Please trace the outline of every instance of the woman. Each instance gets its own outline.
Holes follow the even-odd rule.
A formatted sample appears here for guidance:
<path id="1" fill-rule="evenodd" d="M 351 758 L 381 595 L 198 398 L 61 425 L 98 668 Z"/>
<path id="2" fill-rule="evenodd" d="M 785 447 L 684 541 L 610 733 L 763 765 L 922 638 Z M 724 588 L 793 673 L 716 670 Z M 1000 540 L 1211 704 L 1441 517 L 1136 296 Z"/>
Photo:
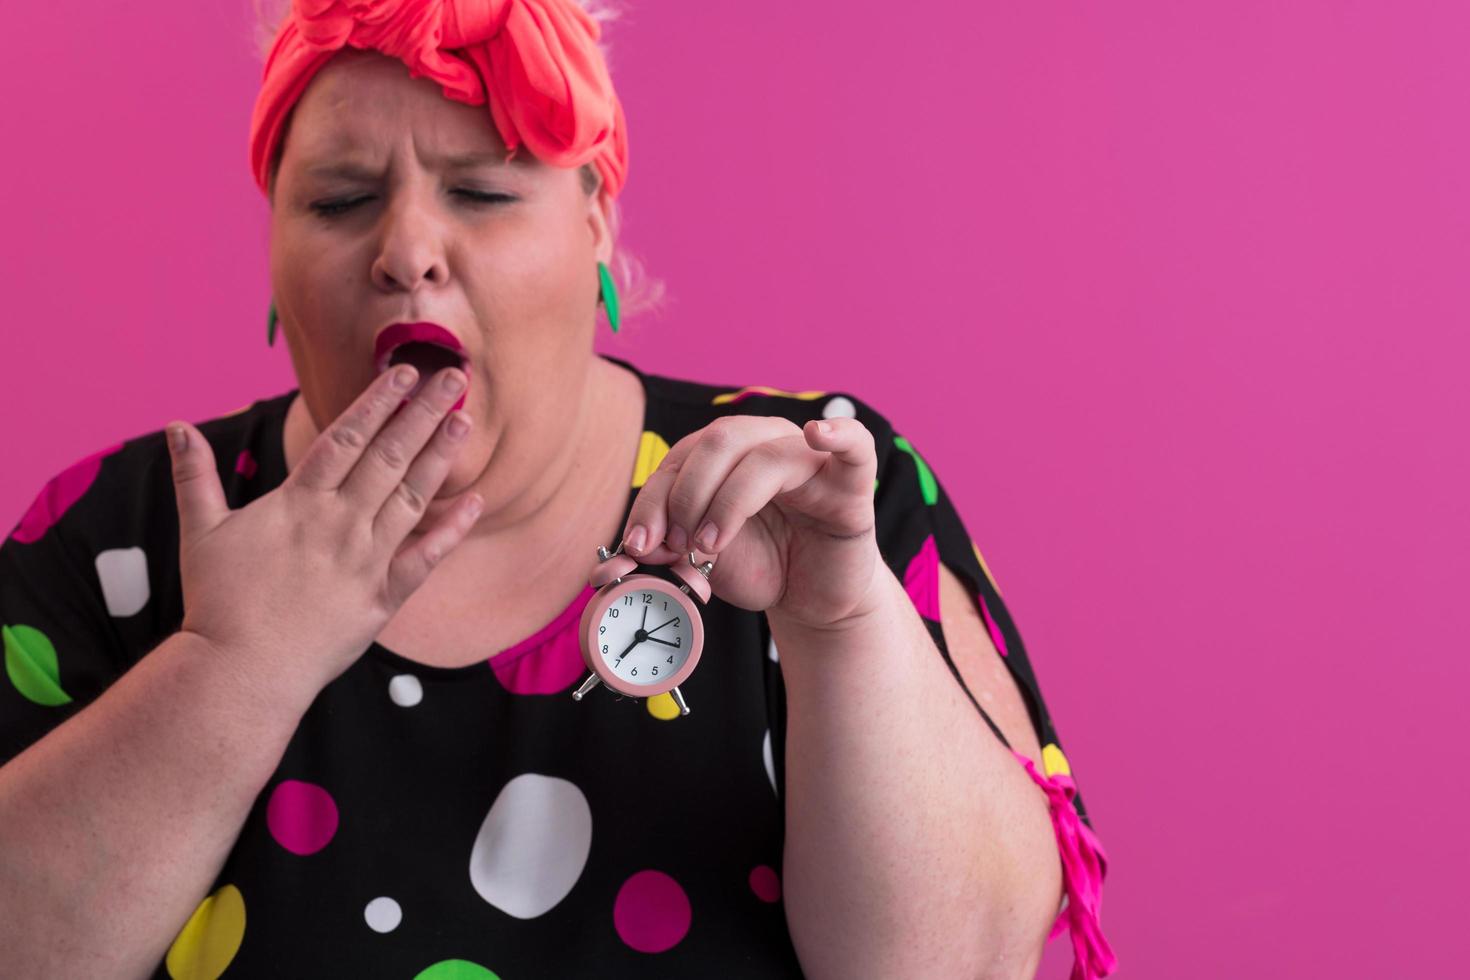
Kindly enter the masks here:
<path id="1" fill-rule="evenodd" d="M 598 304 L 619 321 L 611 279 L 616 197 L 627 175 L 626 129 L 597 45 L 599 25 L 571 0 L 346 3 L 296 0 L 274 43 L 252 126 L 252 168 L 271 205 L 272 325 L 286 337 L 300 389 L 196 426 L 181 422 L 95 453 L 50 482 L 0 550 L 0 603 L 10 684 L 0 689 L 0 946 L 4 976 L 810 977 L 1004 977 L 1033 975 L 1052 920 L 1072 927 L 1079 976 L 1104 976 L 1114 962 L 1096 922 L 1103 853 L 1088 829 L 1019 636 L 952 505 L 916 450 L 861 398 L 709 384 L 652 375 L 591 351 Z M 687 717 L 661 698 L 569 697 L 584 675 L 575 635 L 598 545 L 623 548 L 650 569 L 712 559 L 704 660 L 687 684 Z"/>

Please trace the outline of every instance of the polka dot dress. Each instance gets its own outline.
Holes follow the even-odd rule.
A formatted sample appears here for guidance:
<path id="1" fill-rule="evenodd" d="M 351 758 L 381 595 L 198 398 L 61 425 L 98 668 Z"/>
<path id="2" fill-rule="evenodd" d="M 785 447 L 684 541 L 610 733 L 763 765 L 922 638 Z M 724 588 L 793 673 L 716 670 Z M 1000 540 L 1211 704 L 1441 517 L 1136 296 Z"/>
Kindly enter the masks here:
<path id="1" fill-rule="evenodd" d="M 246 977 L 400 977 L 421 980 L 551 977 L 800 977 L 782 904 L 785 699 L 779 655 L 764 616 L 715 600 L 703 611 L 708 641 L 699 669 L 682 687 L 693 711 L 683 717 L 667 694 L 638 701 L 599 688 L 578 704 L 569 695 L 585 675 L 575 634 L 589 587 L 549 623 L 516 645 L 463 668 L 426 667 L 376 643 L 317 697 L 256 800 L 219 875 L 177 934 L 153 976 L 181 980 Z M 93 453 L 48 481 L 0 547 L 0 612 L 6 677 L 0 679 L 0 765 L 71 717 L 182 623 L 176 514 L 169 459 L 159 431 Z M 924 458 L 886 419 L 852 394 L 712 385 L 642 373 L 627 362 L 608 357 L 642 379 L 648 402 L 626 508 L 673 443 L 724 414 L 777 415 L 800 424 L 812 418 L 856 417 L 873 432 L 880 452 L 875 504 L 879 545 L 947 660 L 938 602 L 938 565 L 944 562 L 967 587 L 998 651 L 1025 695 L 1048 773 L 1071 773 L 1021 640 L 983 558 Z M 292 391 L 204 422 L 231 507 L 241 508 L 286 478 L 281 434 Z"/>

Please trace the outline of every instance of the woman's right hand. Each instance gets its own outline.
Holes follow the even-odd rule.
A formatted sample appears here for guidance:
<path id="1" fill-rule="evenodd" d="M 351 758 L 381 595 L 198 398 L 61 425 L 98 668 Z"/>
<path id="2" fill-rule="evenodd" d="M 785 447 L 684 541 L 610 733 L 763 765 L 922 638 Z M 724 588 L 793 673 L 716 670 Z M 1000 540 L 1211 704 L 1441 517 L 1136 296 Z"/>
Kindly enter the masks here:
<path id="1" fill-rule="evenodd" d="M 444 418 L 468 379 L 452 367 L 437 373 L 401 412 L 392 414 L 418 377 L 411 365 L 400 365 L 378 377 L 341 416 L 320 433 L 281 485 L 238 510 L 229 509 L 209 443 L 195 427 L 179 421 L 168 426 L 188 433 L 187 449 L 170 449 L 180 528 L 180 567 L 184 607 L 183 630 L 196 634 L 225 656 L 240 658 L 286 682 L 300 681 L 308 702 L 365 651 L 398 609 L 425 580 L 438 562 L 464 539 L 484 504 L 478 494 L 469 494 L 410 544 L 404 544 L 445 479 L 470 427 L 462 410 Z M 450 420 L 464 420 L 463 432 L 450 434 Z M 446 380 L 458 381 L 459 388 L 447 389 Z"/>

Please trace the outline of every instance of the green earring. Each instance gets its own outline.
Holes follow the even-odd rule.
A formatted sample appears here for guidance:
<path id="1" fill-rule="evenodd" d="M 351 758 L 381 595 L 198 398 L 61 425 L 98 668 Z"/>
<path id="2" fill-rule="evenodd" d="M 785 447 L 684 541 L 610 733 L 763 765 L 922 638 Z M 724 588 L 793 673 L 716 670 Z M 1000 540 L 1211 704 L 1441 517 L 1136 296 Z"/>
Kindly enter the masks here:
<path id="1" fill-rule="evenodd" d="M 620 312 L 618 295 L 607 265 L 599 260 L 597 264 L 599 273 L 600 285 L 599 301 L 605 305 L 609 323 L 614 333 L 618 332 L 620 320 Z"/>
<path id="2" fill-rule="evenodd" d="M 273 346 L 275 338 L 278 318 L 272 297 L 270 304 L 268 315 L 268 346 Z"/>

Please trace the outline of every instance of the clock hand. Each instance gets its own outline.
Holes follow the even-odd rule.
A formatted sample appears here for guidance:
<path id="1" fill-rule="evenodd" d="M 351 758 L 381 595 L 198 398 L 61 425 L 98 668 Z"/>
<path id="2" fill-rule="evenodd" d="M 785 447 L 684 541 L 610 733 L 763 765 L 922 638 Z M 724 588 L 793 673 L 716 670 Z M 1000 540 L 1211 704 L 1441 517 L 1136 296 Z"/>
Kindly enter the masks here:
<path id="1" fill-rule="evenodd" d="M 673 619 L 669 620 L 657 627 L 653 630 L 645 631 L 650 635 L 660 629 L 678 620 L 678 616 Z"/>
<path id="2" fill-rule="evenodd" d="M 681 643 L 653 637 L 649 635 L 648 640 L 666 645 L 677 646 L 675 647 L 681 646 Z"/>
<path id="3" fill-rule="evenodd" d="M 617 657 L 618 664 L 639 642 L 635 634 L 634 638 L 624 650 Z"/>

